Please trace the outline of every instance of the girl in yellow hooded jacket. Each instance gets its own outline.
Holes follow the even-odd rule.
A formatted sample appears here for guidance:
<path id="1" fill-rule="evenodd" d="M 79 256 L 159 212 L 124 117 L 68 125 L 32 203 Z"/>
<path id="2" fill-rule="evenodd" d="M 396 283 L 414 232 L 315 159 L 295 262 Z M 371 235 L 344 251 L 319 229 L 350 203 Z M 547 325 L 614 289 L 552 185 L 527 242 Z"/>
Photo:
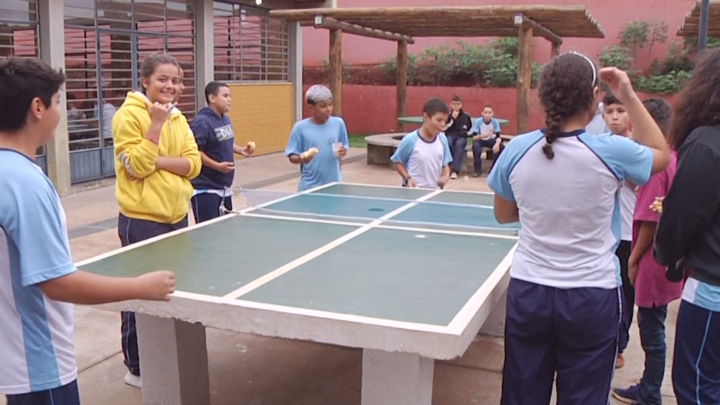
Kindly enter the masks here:
<path id="1" fill-rule="evenodd" d="M 137 91 L 128 93 L 126 100 L 114 116 L 112 125 L 115 157 L 116 181 L 116 195 L 119 207 L 118 231 L 122 247 L 180 229 L 188 226 L 188 206 L 194 190 L 190 180 L 198 175 L 201 169 L 201 159 L 194 136 L 185 117 L 174 105 L 182 87 L 179 64 L 176 59 L 164 53 L 155 53 L 145 59 L 141 67 L 142 92 Z M 127 384 L 137 387 L 141 386 L 139 359 L 134 313 L 122 312 L 122 346 L 128 373 L 124 379 Z"/>

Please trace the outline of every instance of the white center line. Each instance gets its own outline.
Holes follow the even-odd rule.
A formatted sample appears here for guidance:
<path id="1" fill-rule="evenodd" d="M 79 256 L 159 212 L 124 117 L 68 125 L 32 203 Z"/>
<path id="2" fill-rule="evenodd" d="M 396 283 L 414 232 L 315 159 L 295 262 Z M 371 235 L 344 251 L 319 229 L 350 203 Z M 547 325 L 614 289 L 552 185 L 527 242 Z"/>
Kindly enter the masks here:
<path id="1" fill-rule="evenodd" d="M 440 189 L 429 193 L 355 230 L 297 259 L 292 261 L 269 273 L 226 295 L 222 298 L 229 299 L 235 299 L 244 295 L 268 283 L 273 280 L 335 248 L 356 237 L 378 226 L 384 221 L 393 217 L 413 207 L 419 203 L 427 200 L 441 193 L 444 190 Z"/>

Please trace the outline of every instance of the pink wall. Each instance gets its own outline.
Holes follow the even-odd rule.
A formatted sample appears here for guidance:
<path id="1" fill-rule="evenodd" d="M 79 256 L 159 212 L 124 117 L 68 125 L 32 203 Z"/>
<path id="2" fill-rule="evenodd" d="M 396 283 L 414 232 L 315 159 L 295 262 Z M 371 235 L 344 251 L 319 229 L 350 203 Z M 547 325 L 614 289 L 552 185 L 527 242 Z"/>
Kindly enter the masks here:
<path id="1" fill-rule="evenodd" d="M 342 105 L 343 112 L 342 116 L 350 133 L 385 133 L 394 132 L 396 127 L 396 88 L 392 86 L 379 86 L 349 85 L 345 84 L 343 88 Z M 502 134 L 516 134 L 516 92 L 514 88 L 444 87 L 419 87 L 409 86 L 407 90 L 407 116 L 420 116 L 423 104 L 431 97 L 440 97 L 448 102 L 455 93 L 463 99 L 464 109 L 474 118 L 478 118 L 485 103 L 489 103 L 493 105 L 496 117 L 510 120 L 510 124 L 502 127 Z M 537 101 L 535 89 L 531 94 L 530 119 L 530 128 L 534 129 L 543 127 L 544 118 L 542 109 Z M 673 97 L 663 97 L 672 103 Z M 645 95 L 640 95 L 644 99 L 651 96 Z M 407 130 L 414 128 L 406 125 Z M 305 91 L 310 86 L 305 85 Z"/>
<path id="2" fill-rule="evenodd" d="M 654 47 L 651 57 L 647 58 L 647 50 L 642 51 L 638 58 L 643 69 L 655 58 L 664 60 L 671 42 L 676 39 L 675 33 L 686 15 L 695 4 L 695 0 L 587 0 L 586 4 L 590 13 L 604 30 L 606 34 L 605 39 L 592 39 L 566 38 L 562 46 L 563 51 L 575 50 L 585 53 L 595 59 L 602 46 L 619 44 L 618 35 L 625 24 L 632 20 L 643 20 L 662 19 L 668 24 L 668 43 Z M 377 64 L 395 56 L 397 47 L 394 42 L 366 38 L 345 34 L 343 38 L 343 59 L 352 64 Z M 505 0 L 499 1 L 475 0 L 395 0 L 338 0 L 338 7 L 382 7 L 405 6 L 438 6 L 438 3 L 448 6 L 492 5 L 530 5 L 537 4 L 537 0 Z M 304 28 L 304 65 L 309 66 L 319 66 L 328 55 L 329 39 L 327 29 Z M 429 45 L 453 44 L 458 39 L 471 43 L 485 43 L 489 38 L 419 38 L 415 44 L 409 46 L 409 52 L 419 54 Z M 538 37 L 535 42 L 535 60 L 541 63 L 549 59 L 550 47 L 548 41 Z M 576 0 L 548 0 L 543 4 L 554 5 L 578 5 L 584 2 Z"/>

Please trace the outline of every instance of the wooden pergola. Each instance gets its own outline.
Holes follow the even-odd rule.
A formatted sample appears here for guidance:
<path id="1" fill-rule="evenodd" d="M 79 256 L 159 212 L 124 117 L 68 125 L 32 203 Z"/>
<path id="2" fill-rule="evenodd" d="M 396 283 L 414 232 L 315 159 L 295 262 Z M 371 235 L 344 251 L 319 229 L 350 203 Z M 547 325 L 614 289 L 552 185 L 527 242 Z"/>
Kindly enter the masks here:
<path id="1" fill-rule="evenodd" d="M 289 22 L 298 22 L 303 26 L 328 29 L 330 33 L 330 86 L 335 98 L 335 110 L 338 116 L 342 111 L 341 96 L 342 86 L 341 45 L 343 32 L 351 34 L 397 42 L 397 117 L 406 115 L 406 95 L 408 64 L 407 45 L 415 42 L 415 37 L 519 37 L 517 92 L 517 131 L 522 132 L 529 130 L 528 122 L 532 73 L 532 54 L 533 36 L 543 37 L 552 43 L 552 56 L 558 55 L 564 37 L 604 38 L 604 31 L 590 14 L 585 6 L 475 6 L 471 7 L 402 7 L 380 8 L 330 8 L 291 10 L 274 10 L 270 12 L 271 17 L 283 19 Z"/>
<path id="2" fill-rule="evenodd" d="M 700 31 L 702 4 L 699 0 L 688 14 L 678 30 L 677 35 L 683 37 L 700 37 Z M 720 0 L 711 0 L 709 3 L 709 23 L 707 26 L 707 36 L 709 37 L 720 38 Z"/>

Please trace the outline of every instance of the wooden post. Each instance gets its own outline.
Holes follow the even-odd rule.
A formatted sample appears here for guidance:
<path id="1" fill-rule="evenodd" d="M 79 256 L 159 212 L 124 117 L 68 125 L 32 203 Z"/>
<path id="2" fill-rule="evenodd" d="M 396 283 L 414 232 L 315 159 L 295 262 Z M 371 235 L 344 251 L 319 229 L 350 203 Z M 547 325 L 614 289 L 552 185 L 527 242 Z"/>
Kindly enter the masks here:
<path id="1" fill-rule="evenodd" d="M 342 54 L 342 30 L 335 29 L 330 31 L 330 52 L 329 61 L 331 73 L 330 74 L 330 89 L 333 95 L 333 115 L 338 116 L 342 116 L 342 91 L 343 77 Z"/>
<path id="2" fill-rule="evenodd" d="M 397 66 L 396 87 L 397 95 L 396 104 L 397 118 L 402 117 L 406 115 L 406 102 L 408 73 L 408 53 L 407 42 L 403 41 L 399 41 L 398 43 L 396 64 Z M 397 123 L 397 132 L 404 132 L 404 124 Z"/>
<path id="3" fill-rule="evenodd" d="M 524 25 L 519 30 L 518 65 L 518 73 L 516 85 L 517 89 L 517 115 L 516 117 L 517 125 L 516 134 L 522 134 L 529 131 L 529 115 L 530 93 L 532 77 L 532 56 L 533 34 L 533 29 Z"/>
<path id="4" fill-rule="evenodd" d="M 553 58 L 559 56 L 560 50 L 560 43 L 553 42 L 552 44 L 551 53 L 551 58 Z"/>

